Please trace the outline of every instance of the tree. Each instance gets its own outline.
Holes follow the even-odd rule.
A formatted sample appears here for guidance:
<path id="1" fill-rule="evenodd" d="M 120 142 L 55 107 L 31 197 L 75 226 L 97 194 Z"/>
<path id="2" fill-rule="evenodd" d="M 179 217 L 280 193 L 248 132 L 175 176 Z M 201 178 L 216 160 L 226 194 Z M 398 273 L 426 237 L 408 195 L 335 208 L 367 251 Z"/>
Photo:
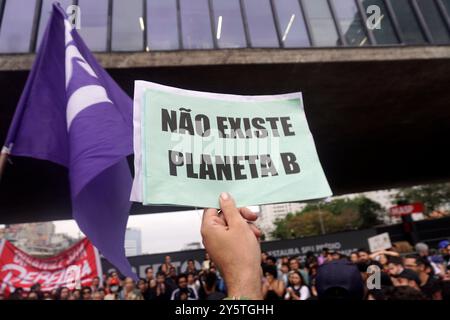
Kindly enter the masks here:
<path id="1" fill-rule="evenodd" d="M 450 183 L 442 183 L 440 184 L 435 184 L 416 186 L 407 188 L 403 188 L 399 189 L 398 193 L 394 195 L 394 199 L 399 200 L 407 201 L 411 203 L 416 202 L 420 202 L 424 204 L 426 213 L 430 213 L 443 205 L 449 204 L 450 200 Z"/>
<path id="2" fill-rule="evenodd" d="M 384 211 L 380 204 L 365 197 L 359 197 L 351 199 L 346 198 L 342 199 L 336 199 L 330 202 L 317 202 L 308 204 L 303 210 L 294 214 L 290 213 L 283 219 L 277 219 L 275 222 L 275 229 L 271 234 L 273 238 L 284 239 L 295 238 L 305 236 L 311 236 L 321 234 L 321 229 L 319 215 L 321 212 L 323 221 L 327 233 L 371 227 L 379 223 L 379 217 Z"/>

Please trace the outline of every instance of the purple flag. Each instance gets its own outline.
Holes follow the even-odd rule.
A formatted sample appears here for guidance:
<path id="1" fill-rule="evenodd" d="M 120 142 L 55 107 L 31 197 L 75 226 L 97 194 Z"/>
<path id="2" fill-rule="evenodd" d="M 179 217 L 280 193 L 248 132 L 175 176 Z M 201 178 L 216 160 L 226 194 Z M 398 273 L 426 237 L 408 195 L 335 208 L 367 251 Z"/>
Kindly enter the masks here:
<path id="1" fill-rule="evenodd" d="M 54 162 L 68 168 L 71 191 L 73 218 L 77 221 L 80 228 L 105 257 L 125 275 L 136 278 L 125 255 L 124 244 L 125 231 L 131 204 L 129 200 L 132 179 L 126 156 L 132 154 L 132 101 L 97 62 L 76 31 L 69 22 L 64 11 L 58 4 L 54 4 L 52 15 L 49 21 L 33 66 L 16 110 L 7 138 L 4 151 L 13 155 L 31 157 Z"/>

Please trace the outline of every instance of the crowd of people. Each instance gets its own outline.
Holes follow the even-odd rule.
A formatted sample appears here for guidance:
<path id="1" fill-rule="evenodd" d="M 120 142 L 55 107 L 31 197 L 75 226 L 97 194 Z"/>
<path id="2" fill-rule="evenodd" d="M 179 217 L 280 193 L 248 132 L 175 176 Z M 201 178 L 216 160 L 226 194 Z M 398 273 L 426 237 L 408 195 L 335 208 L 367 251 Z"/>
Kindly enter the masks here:
<path id="1" fill-rule="evenodd" d="M 156 270 L 149 266 L 145 271 L 145 277 L 136 281 L 132 278 L 121 278 L 116 270 L 100 278 L 93 279 L 92 285 L 73 290 L 63 287 L 51 292 L 43 292 L 38 284 L 27 291 L 16 289 L 8 299 L 91 300 L 218 300 L 225 298 L 235 300 L 259 299 L 270 300 L 432 300 L 450 300 L 450 243 L 447 239 L 439 242 L 437 249 L 431 251 L 426 243 L 415 244 L 415 252 L 404 253 L 400 246 L 395 245 L 391 248 L 375 252 L 360 249 L 347 255 L 342 253 L 325 249 L 319 254 L 309 252 L 303 257 L 285 257 L 276 258 L 261 251 L 259 240 L 262 232 L 252 223 L 259 217 L 247 208 L 237 208 L 233 198 L 227 193 L 222 193 L 219 198 L 220 210 L 212 208 L 205 209 L 200 232 L 207 252 L 201 268 L 197 268 L 194 260 L 189 260 L 184 270 L 177 269 L 170 256 L 166 256 L 163 262 Z"/>
<path id="2" fill-rule="evenodd" d="M 426 244 L 418 243 L 415 247 L 415 252 L 408 254 L 400 254 L 395 247 L 388 250 L 371 253 L 364 249 L 353 252 L 348 256 L 326 249 L 316 256 L 311 252 L 302 257 L 282 257 L 278 259 L 262 251 L 261 258 L 261 279 L 262 297 L 266 300 L 354 299 L 379 300 L 450 300 L 450 242 L 445 240 L 440 242 L 436 250 L 430 250 Z M 18 288 L 8 299 L 45 300 L 218 300 L 228 297 L 227 287 L 217 267 L 207 254 L 199 270 L 193 260 L 189 260 L 186 269 L 181 273 L 173 264 L 170 256 L 166 256 L 162 264 L 156 270 L 149 266 L 145 271 L 145 277 L 136 282 L 131 278 L 121 278 L 118 272 L 112 271 L 101 279 L 93 278 L 92 285 L 73 290 L 63 287 L 44 293 L 38 285 L 33 286 L 29 292 Z"/>

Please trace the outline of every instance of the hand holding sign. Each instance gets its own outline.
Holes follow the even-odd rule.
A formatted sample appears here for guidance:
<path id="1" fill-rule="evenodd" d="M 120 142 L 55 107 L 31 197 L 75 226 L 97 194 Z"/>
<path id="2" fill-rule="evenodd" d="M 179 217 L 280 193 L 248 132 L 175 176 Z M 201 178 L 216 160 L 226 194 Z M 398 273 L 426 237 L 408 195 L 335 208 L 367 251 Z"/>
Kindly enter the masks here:
<path id="1" fill-rule="evenodd" d="M 320 164 L 303 109 L 301 93 L 275 96 L 240 96 L 206 93 L 178 89 L 140 81 L 136 81 L 134 104 L 135 179 L 131 199 L 146 204 L 161 204 L 184 205 L 199 207 L 219 207 L 216 196 L 223 191 L 233 193 L 239 207 L 270 203 L 299 201 L 330 196 L 331 192 Z"/>
<path id="2" fill-rule="evenodd" d="M 218 216 L 218 209 L 205 209 L 201 228 L 201 232 L 206 251 L 210 254 L 212 260 L 216 263 L 224 277 L 227 287 L 229 296 L 242 297 L 244 296 L 253 299 L 261 299 L 261 273 L 254 270 L 261 270 L 260 265 L 261 250 L 253 228 L 246 222 L 245 217 L 257 219 L 246 210 L 242 210 L 237 209 L 234 201 L 228 193 L 222 193 L 220 197 L 220 205 L 224 219 Z"/>

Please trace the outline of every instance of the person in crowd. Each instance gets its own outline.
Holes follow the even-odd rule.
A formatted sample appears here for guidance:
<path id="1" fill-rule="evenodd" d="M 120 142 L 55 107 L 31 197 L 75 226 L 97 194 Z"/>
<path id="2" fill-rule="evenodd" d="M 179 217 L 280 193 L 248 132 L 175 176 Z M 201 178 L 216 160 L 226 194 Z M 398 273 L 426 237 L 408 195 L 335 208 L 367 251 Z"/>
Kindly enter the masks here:
<path id="1" fill-rule="evenodd" d="M 396 287 L 392 287 L 387 293 L 386 296 L 386 300 L 391 300 L 395 301 L 404 300 L 426 300 L 426 298 L 420 291 L 413 288 L 409 286 L 394 286 Z"/>
<path id="2" fill-rule="evenodd" d="M 266 266 L 274 266 L 276 267 L 277 260 L 276 258 L 272 256 L 268 256 L 266 259 Z"/>
<path id="3" fill-rule="evenodd" d="M 227 291 L 224 279 L 221 277 L 220 272 L 216 269 L 215 265 L 212 265 L 210 268 L 209 272 L 216 274 L 217 278 L 217 289 L 222 292 L 227 292 Z"/>
<path id="4" fill-rule="evenodd" d="M 204 285 L 205 297 L 206 300 L 221 300 L 225 298 L 227 296 L 222 292 L 218 291 L 217 288 L 218 278 L 215 272 L 208 272 L 205 277 Z"/>
<path id="5" fill-rule="evenodd" d="M 92 292 L 94 292 L 98 291 L 101 286 L 101 282 L 99 277 L 94 277 L 92 281 L 91 288 Z"/>
<path id="6" fill-rule="evenodd" d="M 450 262 L 450 241 L 448 240 L 443 240 L 438 243 L 438 248 L 439 252 L 443 259 L 446 265 L 448 265 Z"/>
<path id="7" fill-rule="evenodd" d="M 149 294 L 149 289 L 148 282 L 144 279 L 140 278 L 137 284 L 137 288 L 141 294 L 145 301 L 150 299 L 146 296 Z"/>
<path id="8" fill-rule="evenodd" d="M 291 271 L 289 274 L 289 285 L 286 290 L 286 294 L 284 295 L 284 299 L 287 300 L 306 300 L 310 298 L 311 294 L 309 289 L 305 284 L 303 277 L 301 273 L 297 271 Z"/>
<path id="9" fill-rule="evenodd" d="M 57 299 L 60 300 L 68 300 L 70 295 L 71 294 L 69 289 L 66 287 L 61 287 L 57 292 Z"/>
<path id="10" fill-rule="evenodd" d="M 110 277 L 116 279 L 120 281 L 120 279 L 119 275 L 117 271 L 113 269 L 110 273 Z"/>
<path id="11" fill-rule="evenodd" d="M 205 254 L 204 261 L 202 263 L 202 271 L 204 271 L 205 272 L 209 270 L 210 266 L 210 261 L 211 263 L 209 255 L 206 251 Z"/>
<path id="12" fill-rule="evenodd" d="M 72 291 L 72 295 L 74 298 L 74 300 L 81 300 L 81 291 L 80 289 L 76 289 Z"/>
<path id="13" fill-rule="evenodd" d="M 171 272 L 171 269 L 174 268 L 174 267 L 171 262 L 171 257 L 168 255 L 167 254 L 164 258 L 164 260 L 163 264 L 159 267 L 159 271 L 163 272 L 166 276 L 169 276 Z"/>
<path id="14" fill-rule="evenodd" d="M 275 265 L 267 264 L 263 270 L 264 278 L 262 288 L 262 292 L 264 300 L 281 300 L 284 295 L 285 289 L 285 285 L 283 281 L 277 279 L 277 270 Z"/>
<path id="15" fill-rule="evenodd" d="M 404 269 L 403 265 L 403 261 L 402 258 L 398 257 L 390 257 L 388 260 L 388 272 L 391 277 L 395 279 Z"/>
<path id="16" fill-rule="evenodd" d="M 30 292 L 35 292 L 37 294 L 38 298 L 38 300 L 43 300 L 44 298 L 44 294 L 41 289 L 41 285 L 38 283 L 34 284 L 30 289 Z"/>
<path id="17" fill-rule="evenodd" d="M 171 294 L 172 292 L 166 283 L 166 277 L 164 273 L 162 272 L 158 272 L 156 276 L 156 282 L 154 287 L 150 287 L 149 292 L 149 296 L 148 294 L 147 299 L 152 300 L 156 300 L 165 301 L 170 300 Z"/>
<path id="18" fill-rule="evenodd" d="M 95 292 L 98 293 L 101 297 L 100 301 L 101 300 L 105 300 L 104 299 L 106 295 L 106 292 L 104 288 L 102 288 L 104 287 L 100 288 Z"/>
<path id="19" fill-rule="evenodd" d="M 289 266 L 287 263 L 283 263 L 280 267 L 278 271 L 278 280 L 282 281 L 287 288 L 289 281 Z"/>
<path id="20" fill-rule="evenodd" d="M 188 286 L 187 277 L 185 274 L 182 274 L 178 275 L 177 280 L 178 288 L 172 292 L 171 299 L 172 300 L 182 300 L 182 295 L 187 294 L 187 300 L 198 300 L 198 295 L 196 291 L 192 288 Z"/>
<path id="21" fill-rule="evenodd" d="M 416 253 L 421 257 L 423 257 L 427 258 L 429 255 L 429 249 L 428 245 L 422 242 L 420 242 L 416 244 L 414 248 L 415 248 Z"/>
<path id="22" fill-rule="evenodd" d="M 399 257 L 399 255 L 397 252 L 390 250 L 381 250 L 371 253 L 369 256 L 370 261 L 376 261 L 383 270 L 387 271 L 388 269 L 389 261 L 389 257 Z"/>
<path id="23" fill-rule="evenodd" d="M 420 280 L 416 272 L 410 269 L 404 269 L 402 272 L 395 277 L 395 281 L 393 281 L 394 286 L 408 286 L 416 290 L 420 291 Z"/>
<path id="24" fill-rule="evenodd" d="M 77 299 L 76 298 L 73 294 L 74 293 L 70 294 L 69 298 L 68 299 L 68 300 L 72 301 L 75 300 L 79 300 Z"/>
<path id="25" fill-rule="evenodd" d="M 329 252 L 328 248 L 324 247 L 322 250 L 322 251 L 318 258 L 318 264 L 321 265 L 326 261 L 329 259 Z"/>
<path id="26" fill-rule="evenodd" d="M 331 259 L 334 260 L 338 260 L 344 257 L 340 254 L 340 253 L 336 251 L 332 251 L 331 253 L 330 251 Z"/>
<path id="27" fill-rule="evenodd" d="M 81 299 L 84 300 L 92 300 L 92 291 L 91 287 L 85 286 L 81 288 Z"/>
<path id="28" fill-rule="evenodd" d="M 439 277 L 435 277 L 433 268 L 430 262 L 426 258 L 415 255 L 407 255 L 404 259 L 404 265 L 405 269 L 409 269 L 417 273 L 419 280 L 420 280 L 419 285 L 421 291 L 428 299 L 433 300 L 441 300 L 442 298 L 441 281 Z"/>
<path id="29" fill-rule="evenodd" d="M 448 302 L 450 301 L 450 281 L 448 280 L 444 281 L 443 280 L 441 287 L 442 291 L 441 296 L 442 296 L 442 300 Z"/>
<path id="30" fill-rule="evenodd" d="M 188 273 L 187 274 L 187 279 L 188 287 L 193 289 L 194 291 L 198 293 L 201 287 L 201 285 L 200 281 L 196 276 L 194 273 L 190 272 Z"/>
<path id="31" fill-rule="evenodd" d="M 27 300 L 39 300 L 39 297 L 37 292 L 35 291 L 33 291 L 29 293 L 27 297 Z"/>
<path id="32" fill-rule="evenodd" d="M 442 263 L 443 262 L 442 257 L 441 255 L 437 256 L 438 260 L 439 261 L 433 261 L 433 258 L 430 252 L 429 246 L 424 243 L 420 242 L 415 245 L 415 247 L 416 253 L 421 257 L 422 257 L 428 260 L 433 268 L 435 274 L 438 276 L 445 274 L 445 269 Z"/>
<path id="33" fill-rule="evenodd" d="M 264 251 L 262 251 L 261 254 L 261 268 L 264 268 L 266 266 L 267 262 L 268 253 Z"/>
<path id="34" fill-rule="evenodd" d="M 280 269 L 283 264 L 287 264 L 288 266 L 289 262 L 289 257 L 287 256 L 282 256 L 277 263 L 277 268 Z"/>
<path id="35" fill-rule="evenodd" d="M 154 271 L 152 267 L 147 267 L 145 270 L 145 279 L 149 287 L 153 285 L 154 285 L 155 280 L 154 275 Z"/>
<path id="36" fill-rule="evenodd" d="M 357 251 L 353 251 L 350 255 L 350 261 L 355 264 L 357 264 L 359 261 L 359 256 Z"/>
<path id="37" fill-rule="evenodd" d="M 362 300 L 365 294 L 364 283 L 358 268 L 356 265 L 344 259 L 324 263 L 319 267 L 315 282 L 315 286 L 317 291 L 318 300 Z"/>
<path id="38" fill-rule="evenodd" d="M 95 291 L 92 295 L 92 300 L 98 301 L 103 300 L 104 300 L 104 297 L 100 291 Z"/>
<path id="39" fill-rule="evenodd" d="M 371 259 L 370 258 L 370 252 L 367 250 L 363 248 L 360 248 L 358 251 L 358 263 L 368 264 L 369 263 Z"/>
<path id="40" fill-rule="evenodd" d="M 309 273 L 300 263 L 297 257 L 291 257 L 293 258 L 289 259 L 289 267 L 290 271 L 297 271 L 301 273 L 306 285 L 309 285 Z"/>
<path id="41" fill-rule="evenodd" d="M 196 268 L 195 265 L 195 263 L 193 259 L 189 259 L 187 263 L 187 266 L 185 272 L 187 274 L 191 273 L 192 274 L 195 276 L 197 276 L 199 272 Z"/>
<path id="42" fill-rule="evenodd" d="M 140 291 L 135 287 L 135 283 L 133 279 L 129 277 L 126 277 L 124 283 L 123 289 L 119 294 L 119 299 L 122 300 L 143 300 L 143 297 Z"/>
<path id="43" fill-rule="evenodd" d="M 53 296 L 51 291 L 46 291 L 44 292 L 43 293 L 43 300 L 54 300 L 54 296 Z"/>
<path id="44" fill-rule="evenodd" d="M 120 281 L 119 279 L 115 277 L 111 277 L 109 280 L 108 285 L 108 293 L 106 294 L 104 299 L 107 300 L 117 300 L 119 299 L 118 295 L 120 288 Z"/>
<path id="45" fill-rule="evenodd" d="M 309 269 L 311 267 L 315 265 L 318 265 L 318 260 L 314 253 L 312 251 L 308 251 L 306 254 L 305 261 L 305 267 Z M 287 259 L 287 263 L 289 261 L 288 257 Z"/>
<path id="46" fill-rule="evenodd" d="M 299 271 L 300 267 L 300 264 L 297 258 L 295 257 L 291 257 L 289 260 L 289 271 Z"/>

